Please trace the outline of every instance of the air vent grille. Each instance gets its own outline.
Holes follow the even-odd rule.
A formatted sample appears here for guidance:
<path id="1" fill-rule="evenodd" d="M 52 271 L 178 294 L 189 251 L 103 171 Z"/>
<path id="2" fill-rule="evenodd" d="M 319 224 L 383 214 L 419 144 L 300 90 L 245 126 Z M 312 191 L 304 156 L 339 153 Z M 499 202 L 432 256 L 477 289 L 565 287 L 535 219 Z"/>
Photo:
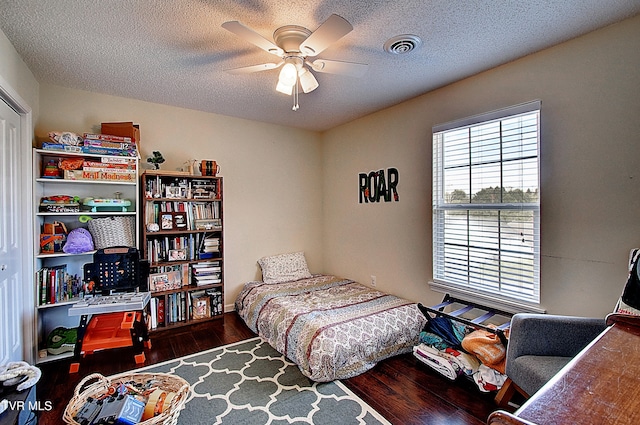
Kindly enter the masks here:
<path id="1" fill-rule="evenodd" d="M 385 42 L 384 46 L 384 50 L 388 53 L 397 55 L 409 53 L 418 48 L 422 43 L 421 39 L 415 35 L 406 34 L 404 35 L 399 35 L 391 38 Z"/>

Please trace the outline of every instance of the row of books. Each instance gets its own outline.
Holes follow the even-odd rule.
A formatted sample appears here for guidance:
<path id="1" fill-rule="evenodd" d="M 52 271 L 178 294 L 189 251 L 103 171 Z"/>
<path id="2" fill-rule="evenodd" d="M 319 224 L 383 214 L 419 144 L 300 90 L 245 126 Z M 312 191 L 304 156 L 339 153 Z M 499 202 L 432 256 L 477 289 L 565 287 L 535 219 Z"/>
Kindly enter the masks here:
<path id="1" fill-rule="evenodd" d="M 81 280 L 78 275 L 70 275 L 67 271 L 66 265 L 58 265 L 60 266 L 44 267 L 38 270 L 35 277 L 37 287 L 39 291 L 38 298 L 38 304 L 41 305 L 53 304 L 79 297 L 83 294 L 83 289 Z"/>
<path id="2" fill-rule="evenodd" d="M 175 261 L 193 261 L 203 259 L 210 259 L 216 255 L 208 246 L 209 251 L 204 251 L 205 233 L 196 233 L 182 236 L 168 235 L 158 235 L 158 237 L 149 237 L 147 241 L 147 259 L 153 264 Z M 215 252 L 220 252 L 218 241 L 218 248 Z"/>
<path id="3" fill-rule="evenodd" d="M 195 227 L 193 225 L 197 219 L 216 219 L 220 218 L 220 201 L 205 202 L 186 201 L 166 201 L 158 202 L 148 201 L 147 208 L 147 216 L 145 220 L 147 224 L 152 223 L 158 223 L 162 213 L 167 213 L 182 212 L 186 213 L 188 222 L 188 228 L 194 231 Z"/>
<path id="4" fill-rule="evenodd" d="M 187 292 L 181 292 L 167 295 L 166 297 L 151 297 L 150 301 L 149 328 L 154 329 L 177 323 L 184 322 L 188 319 L 191 320 L 199 320 L 223 314 L 223 300 L 222 291 L 214 288 L 206 290 Z"/>
<path id="5" fill-rule="evenodd" d="M 183 286 L 192 285 L 198 286 L 216 284 L 222 283 L 222 269 L 220 261 L 206 261 L 192 264 L 184 263 L 175 265 L 155 267 L 154 273 L 149 273 L 149 291 L 154 292 L 168 291 L 182 288 Z"/>
<path id="6" fill-rule="evenodd" d="M 147 178 L 145 186 L 145 196 L 148 198 L 173 198 L 196 199 L 220 199 L 220 194 L 219 187 L 216 180 L 210 179 L 184 179 L 176 178 L 168 181 L 160 176 L 156 176 L 156 178 Z"/>
<path id="7" fill-rule="evenodd" d="M 151 297 L 150 301 L 149 328 L 154 329 L 160 326 L 168 326 L 174 323 L 185 321 L 187 312 L 187 301 L 185 292 L 176 293 L 170 294 L 166 297 Z"/>
<path id="8" fill-rule="evenodd" d="M 149 202 L 145 211 L 145 226 L 148 231 L 203 230 L 221 230 L 222 224 L 220 217 L 220 206 L 218 201 L 205 203 L 199 202 Z M 155 227 L 156 230 L 151 230 Z"/>

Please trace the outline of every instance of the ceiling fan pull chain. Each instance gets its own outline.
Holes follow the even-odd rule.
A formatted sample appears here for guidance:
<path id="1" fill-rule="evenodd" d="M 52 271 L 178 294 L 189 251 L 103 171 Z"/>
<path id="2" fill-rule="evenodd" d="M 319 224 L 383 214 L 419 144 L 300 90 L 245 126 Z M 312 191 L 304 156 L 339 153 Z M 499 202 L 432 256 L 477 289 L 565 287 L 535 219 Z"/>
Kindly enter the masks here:
<path id="1" fill-rule="evenodd" d="M 299 109 L 298 98 L 298 94 L 299 94 L 297 78 L 296 79 L 296 83 L 294 84 L 293 103 L 294 103 L 292 109 L 293 111 L 297 111 Z"/>

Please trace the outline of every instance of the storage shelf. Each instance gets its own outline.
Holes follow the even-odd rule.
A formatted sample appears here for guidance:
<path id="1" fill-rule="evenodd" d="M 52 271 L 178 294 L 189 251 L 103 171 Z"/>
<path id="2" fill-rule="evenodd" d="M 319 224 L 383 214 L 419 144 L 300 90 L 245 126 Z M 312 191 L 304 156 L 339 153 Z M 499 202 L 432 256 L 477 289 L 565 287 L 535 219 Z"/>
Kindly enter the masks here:
<path id="1" fill-rule="evenodd" d="M 35 359 L 37 359 L 36 363 L 39 364 L 65 359 L 73 357 L 74 354 L 73 351 L 69 351 L 64 353 L 55 355 L 53 354 L 47 353 L 47 356 L 43 358 L 38 357 Z"/>
<path id="2" fill-rule="evenodd" d="M 77 152 L 72 152 L 60 150 L 44 149 L 34 149 L 34 151 L 42 156 L 49 157 L 71 157 L 75 158 L 79 157 L 94 158 L 124 158 L 133 160 L 137 158 L 135 156 L 115 155 L 108 155 L 87 153 Z"/>
<path id="3" fill-rule="evenodd" d="M 152 307 L 158 305 L 155 315 L 162 308 L 164 312 L 164 323 L 168 323 L 171 319 L 182 318 L 186 319 L 151 328 L 151 332 L 160 332 L 222 317 L 224 302 L 223 185 L 222 177 L 167 173 L 155 169 L 154 173 L 146 171 L 141 175 L 140 193 L 141 205 L 141 249 L 144 249 L 144 257 L 150 261 L 150 269 L 153 288 L 166 288 L 178 286 L 182 282 L 183 286 L 174 289 L 152 292 Z M 221 282 L 197 286 L 192 266 L 206 262 L 215 262 L 218 269 L 208 271 Z M 204 246 L 204 240 L 209 237 L 216 240 L 211 246 L 214 257 L 202 259 L 198 258 Z M 197 223 L 200 228 L 204 224 L 215 224 L 220 227 L 208 229 L 194 229 Z M 200 291 L 212 291 L 201 297 L 197 294 L 198 301 L 194 300 L 191 295 Z M 195 317 L 205 316 L 211 313 L 222 313 L 215 316 L 202 319 L 191 319 L 196 311 Z M 176 250 L 184 250 L 184 255 L 174 257 L 169 254 Z M 202 298 L 208 298 L 208 310 L 203 312 Z M 151 313 L 152 323 L 163 323 Z M 181 214 L 185 216 L 180 220 L 181 227 L 176 226 L 176 220 Z M 166 281 L 171 283 L 163 284 L 163 273 L 167 274 Z M 169 219 L 166 215 L 171 215 L 171 226 L 166 225 Z M 159 231 L 148 231 L 149 225 Z M 180 260 L 168 261 L 169 258 L 180 258 Z M 180 279 L 176 278 L 176 272 L 180 272 Z M 165 230 L 160 229 L 164 222 Z M 193 196 L 206 196 L 202 198 Z"/>
<path id="4" fill-rule="evenodd" d="M 200 230 L 164 230 L 153 232 L 144 232 L 146 237 L 152 237 L 156 235 L 162 236 L 163 235 L 191 234 L 200 233 L 205 233 L 222 232 L 222 229 L 204 229 Z"/>
<path id="5" fill-rule="evenodd" d="M 98 184 L 119 185 L 126 186 L 136 186 L 138 181 L 131 181 L 109 180 L 80 180 L 62 179 L 57 179 L 37 178 L 35 181 L 39 183 L 56 184 L 83 184 L 81 185 L 89 184 L 93 185 Z"/>
<path id="6" fill-rule="evenodd" d="M 88 228 L 87 224 L 79 221 L 79 217 L 84 216 L 99 218 L 126 216 L 133 218 L 135 223 L 135 245 L 139 247 L 140 230 L 138 226 L 140 193 L 137 173 L 131 173 L 128 177 L 134 180 L 76 180 L 60 178 L 43 178 L 43 172 L 47 163 L 52 160 L 57 163 L 59 159 L 71 158 L 99 162 L 106 157 L 109 161 L 125 159 L 131 164 L 131 169 L 139 170 L 139 158 L 128 156 L 106 155 L 39 149 L 33 149 L 32 163 L 33 181 L 32 208 L 30 214 L 36 234 L 33 242 L 34 264 L 33 262 L 35 293 L 33 302 L 34 322 L 34 358 L 40 363 L 71 357 L 74 353 L 64 353 L 60 355 L 49 355 L 42 359 L 37 355 L 46 348 L 47 338 L 51 331 L 58 327 L 71 328 L 79 326 L 79 318 L 68 316 L 67 310 L 81 299 L 77 296 L 65 301 L 62 292 L 77 294 L 80 289 L 77 285 L 68 289 L 63 286 L 76 276 L 82 279 L 84 264 L 91 262 L 96 250 L 81 253 L 68 253 L 62 252 L 42 253 L 38 234 L 43 232 L 45 224 L 50 224 L 55 221 L 63 223 L 69 231 L 79 228 Z M 81 199 L 88 197 L 99 198 L 113 198 L 116 192 L 121 192 L 122 198 L 132 201 L 127 210 L 104 207 L 95 212 L 80 207 L 78 211 L 68 212 L 40 211 L 43 198 L 62 194 L 77 197 Z M 53 270 L 66 268 L 66 275 L 61 272 L 47 278 L 41 273 L 41 269 Z M 40 299 L 49 299 L 50 290 L 60 301 L 55 303 L 39 305 Z M 55 281 L 57 289 L 51 289 L 49 281 Z"/>
<path id="7" fill-rule="evenodd" d="M 221 261 L 224 259 L 220 256 L 216 257 L 215 257 L 203 259 L 198 259 L 183 261 L 160 262 L 154 263 L 150 263 L 150 267 L 171 266 L 187 263 L 190 264 L 196 264 L 200 262 L 215 261 Z"/>
<path id="8" fill-rule="evenodd" d="M 167 197 L 161 198 L 152 198 L 146 197 L 143 201 L 154 202 L 220 202 L 222 199 L 217 197 L 213 198 L 165 198 Z"/>
<path id="9" fill-rule="evenodd" d="M 36 307 L 41 310 L 46 309 L 60 307 L 67 306 L 71 306 L 76 303 L 82 299 L 79 297 L 75 297 L 68 300 L 58 302 L 49 304 L 39 305 Z"/>
<path id="10" fill-rule="evenodd" d="M 41 260 L 54 258 L 67 257 L 71 257 L 88 256 L 92 255 L 97 251 L 93 250 L 88 252 L 80 253 L 72 253 L 58 252 L 50 254 L 38 254 L 37 253 L 36 258 Z"/>
<path id="11" fill-rule="evenodd" d="M 80 211 L 78 212 L 64 212 L 60 213 L 52 212 L 40 212 L 36 213 L 36 216 L 50 217 L 63 216 L 85 216 L 83 215 L 97 216 L 132 215 L 136 215 L 137 211 L 125 211 L 127 212 L 119 211 L 99 211 L 95 212 L 87 211 Z"/>
<path id="12" fill-rule="evenodd" d="M 192 285 L 184 286 L 178 289 L 169 290 L 165 291 L 160 291 L 152 292 L 150 296 L 163 296 L 169 294 L 177 293 L 182 292 L 191 292 L 200 290 L 204 290 L 216 288 L 222 288 L 223 284 L 221 283 L 214 283 L 216 284 L 200 285 L 201 286 Z"/>
<path id="13" fill-rule="evenodd" d="M 170 331 L 175 329 L 191 325 L 198 323 L 210 321 L 218 319 L 222 319 L 224 315 L 222 314 L 200 319 L 191 319 L 187 321 L 174 322 L 168 325 L 159 326 L 155 328 L 149 330 L 150 333 L 154 333 L 166 331 Z"/>

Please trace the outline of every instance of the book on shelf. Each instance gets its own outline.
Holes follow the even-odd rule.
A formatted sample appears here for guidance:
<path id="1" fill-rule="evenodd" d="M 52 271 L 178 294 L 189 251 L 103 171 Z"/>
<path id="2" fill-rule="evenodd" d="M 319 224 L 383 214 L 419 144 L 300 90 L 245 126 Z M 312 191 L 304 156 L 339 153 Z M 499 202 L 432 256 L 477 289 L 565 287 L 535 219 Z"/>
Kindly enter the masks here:
<path id="1" fill-rule="evenodd" d="M 209 267 L 194 268 L 193 270 L 193 274 L 196 275 L 205 275 L 210 274 L 213 272 L 221 272 L 221 267 L 219 266 L 211 266 Z"/>
<path id="2" fill-rule="evenodd" d="M 58 265 L 50 267 L 44 267 L 38 270 L 35 277 L 37 287 L 39 292 L 38 297 L 38 304 L 41 305 L 53 304 L 71 299 L 80 296 L 83 291 L 81 280 L 77 275 L 68 274 L 66 265 Z"/>
<path id="3" fill-rule="evenodd" d="M 157 325 L 160 326 L 165 326 L 167 322 L 166 320 L 165 301 L 164 297 L 160 297 L 158 298 L 157 299 Z"/>
<path id="4" fill-rule="evenodd" d="M 206 290 L 205 293 L 209 298 L 211 311 L 211 316 L 215 316 L 220 315 L 224 313 L 223 303 L 223 299 L 222 290 L 215 288 L 211 288 L 213 289 Z"/>
<path id="5" fill-rule="evenodd" d="M 150 330 L 152 329 L 156 329 L 158 325 L 157 311 L 158 307 L 158 299 L 155 297 L 151 297 L 150 301 L 149 302 L 149 310 L 150 310 L 148 326 Z"/>

